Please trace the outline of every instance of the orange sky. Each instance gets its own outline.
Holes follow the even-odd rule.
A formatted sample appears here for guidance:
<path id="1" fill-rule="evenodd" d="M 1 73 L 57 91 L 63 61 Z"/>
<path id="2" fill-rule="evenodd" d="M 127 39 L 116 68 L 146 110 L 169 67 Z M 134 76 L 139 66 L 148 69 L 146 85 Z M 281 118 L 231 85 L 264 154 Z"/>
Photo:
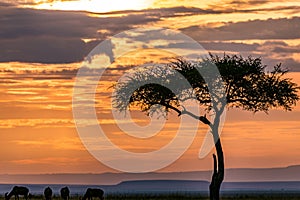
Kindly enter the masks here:
<path id="1" fill-rule="evenodd" d="M 239 53 L 246 55 L 262 56 L 264 62 L 269 65 L 280 62 L 293 71 L 287 75 L 300 85 L 300 54 L 299 49 L 300 39 L 287 31 L 290 27 L 278 27 L 274 30 L 268 27 L 260 32 L 256 31 L 248 35 L 243 27 L 256 27 L 268 24 L 297 23 L 300 16 L 297 1 L 268 1 L 258 4 L 251 0 L 243 1 L 238 5 L 232 1 L 182 1 L 178 0 L 146 1 L 126 5 L 115 7 L 97 2 L 97 6 L 87 5 L 86 11 L 98 12 L 121 11 L 117 13 L 95 14 L 80 12 L 63 12 L 54 10 L 83 10 L 75 6 L 70 9 L 69 4 L 58 1 L 51 6 L 40 3 L 48 1 L 32 1 L 40 4 L 27 4 L 22 1 L 15 1 L 15 5 L 5 5 L 0 0 L 0 11 L 10 23 L 2 22 L 3 31 L 0 35 L 0 45 L 8 48 L 0 51 L 0 99 L 1 103 L 0 110 L 0 174 L 53 173 L 101 173 L 113 170 L 103 165 L 90 155 L 81 142 L 75 127 L 72 112 L 72 95 L 76 72 L 84 56 L 100 41 L 112 35 L 132 28 L 152 26 L 177 29 L 197 40 L 209 51 L 216 53 Z M 227 168 L 239 168 L 278 167 L 300 164 L 299 134 L 300 104 L 291 113 L 278 110 L 272 111 L 267 115 L 263 113 L 254 114 L 238 110 L 229 110 L 221 137 L 223 142 Z M 107 130 L 109 138 L 117 145 L 132 152 L 146 152 L 160 148 L 173 138 L 179 120 L 175 114 L 170 116 L 164 129 L 152 139 L 130 139 L 115 126 L 110 111 L 110 98 L 111 90 L 106 89 L 117 79 L 114 75 L 122 75 L 124 69 L 115 68 L 120 65 L 139 64 L 141 59 L 145 62 L 156 60 L 165 55 L 161 52 L 147 51 L 145 52 L 135 52 L 134 56 L 126 55 L 115 64 L 99 85 L 98 92 L 108 96 L 98 96 L 96 105 L 100 124 Z M 180 159 L 161 171 L 183 171 L 212 169 L 211 154 L 204 159 L 198 160 L 199 149 L 206 131 L 205 126 L 201 124 L 196 139 L 188 150 Z M 22 12 L 22 8 L 29 21 L 24 22 L 24 26 L 18 24 L 17 12 Z M 142 123 L 147 123 L 148 118 L 140 113 L 135 113 Z M 45 21 L 35 18 L 35 14 L 42 15 L 50 20 Z M 30 23 L 37 23 L 37 30 L 33 29 Z M 46 8 L 53 10 L 31 10 Z M 300 31 L 298 26 L 293 32 Z M 17 23 L 12 26 L 13 19 Z M 184 8 L 194 7 L 189 10 Z"/>

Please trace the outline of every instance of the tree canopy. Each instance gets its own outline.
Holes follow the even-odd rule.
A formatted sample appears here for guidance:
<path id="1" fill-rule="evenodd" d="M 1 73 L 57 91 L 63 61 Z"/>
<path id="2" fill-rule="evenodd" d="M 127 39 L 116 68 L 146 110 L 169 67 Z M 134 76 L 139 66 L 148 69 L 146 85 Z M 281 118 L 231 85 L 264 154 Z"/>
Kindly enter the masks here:
<path id="1" fill-rule="evenodd" d="M 262 59 L 249 57 L 245 58 L 235 55 L 225 55 L 221 57 L 210 54 L 210 57 L 194 62 L 190 62 L 180 58 L 174 60 L 168 64 L 162 67 L 149 67 L 133 71 L 128 77 L 127 80 L 117 83 L 115 87 L 114 106 L 120 110 L 124 110 L 131 106 L 137 106 L 143 111 L 150 115 L 153 110 L 151 106 L 158 104 L 163 106 L 164 111 L 171 109 L 175 110 L 180 115 L 183 110 L 179 110 L 180 103 L 189 99 L 195 98 L 201 106 L 205 106 L 209 109 L 215 101 L 209 88 L 204 76 L 198 71 L 209 71 L 212 65 L 216 66 L 221 76 L 221 80 L 213 80 L 214 83 L 222 81 L 222 91 L 226 98 L 225 102 L 227 107 L 239 108 L 254 112 L 262 111 L 267 112 L 273 108 L 282 108 L 290 111 L 299 99 L 297 92 L 299 88 L 290 78 L 286 78 L 285 75 L 288 71 L 282 68 L 281 64 L 275 66 L 273 70 L 267 71 L 266 66 L 262 64 Z M 187 87 L 185 84 L 181 84 L 184 80 L 188 81 L 191 87 Z M 182 76 L 175 75 L 178 71 Z M 221 93 L 216 98 L 222 98 Z"/>
<path id="2" fill-rule="evenodd" d="M 222 57 L 210 55 L 210 57 L 194 62 L 187 61 L 181 58 L 173 60 L 168 65 L 139 68 L 130 73 L 126 79 L 119 82 L 115 85 L 115 93 L 113 97 L 113 106 L 119 110 L 123 111 L 133 106 L 138 106 L 140 110 L 148 114 L 161 111 L 166 115 L 171 109 L 181 115 L 186 114 L 202 122 L 210 127 L 214 142 L 217 155 L 213 154 L 214 169 L 210 186 L 210 199 L 215 200 L 219 200 L 219 196 L 221 185 L 224 179 L 224 158 L 222 146 L 219 136 L 219 128 L 221 116 L 225 108 L 238 108 L 249 111 L 256 112 L 260 111 L 267 112 L 271 109 L 276 108 L 282 108 L 289 112 L 299 99 L 298 93 L 299 87 L 289 78 L 285 77 L 287 70 L 283 69 L 280 64 L 275 66 L 273 70 L 267 71 L 267 66 L 262 64 L 262 59 L 249 57 L 245 58 L 235 55 L 225 55 Z M 207 111 L 213 110 L 215 114 L 213 119 L 206 118 L 206 115 L 200 116 L 195 115 L 192 111 L 188 110 L 181 104 L 187 100 L 194 100 L 207 109 Z"/>

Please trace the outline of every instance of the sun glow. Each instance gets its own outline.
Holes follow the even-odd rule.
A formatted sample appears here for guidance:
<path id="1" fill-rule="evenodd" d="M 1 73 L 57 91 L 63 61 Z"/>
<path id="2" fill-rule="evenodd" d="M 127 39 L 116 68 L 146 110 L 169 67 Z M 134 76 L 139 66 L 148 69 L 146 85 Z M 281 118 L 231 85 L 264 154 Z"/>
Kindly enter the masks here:
<path id="1" fill-rule="evenodd" d="M 60 10 L 86 11 L 100 13 L 115 11 L 126 10 L 139 10 L 147 8 L 151 6 L 153 1 L 154 0 L 131 0 L 127 1 L 121 0 L 79 0 L 75 1 L 51 1 L 37 4 L 32 7 L 38 9 Z"/>

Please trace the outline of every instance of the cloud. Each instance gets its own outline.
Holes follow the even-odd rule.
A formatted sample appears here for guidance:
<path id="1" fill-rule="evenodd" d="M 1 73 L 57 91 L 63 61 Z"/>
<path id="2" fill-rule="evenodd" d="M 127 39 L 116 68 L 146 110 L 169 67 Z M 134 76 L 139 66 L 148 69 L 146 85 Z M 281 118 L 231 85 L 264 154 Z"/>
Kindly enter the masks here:
<path id="1" fill-rule="evenodd" d="M 14 5 L 14 4 L 6 2 L 0 2 L 0 7 L 9 7 Z"/>
<path id="2" fill-rule="evenodd" d="M 140 11 L 133 10 L 129 11 L 116 11 L 105 13 L 108 14 L 128 14 L 128 12 L 133 13 L 142 13 L 159 17 L 173 17 L 186 16 L 197 15 L 214 14 L 218 14 L 221 12 L 213 9 L 204 9 L 196 7 L 194 7 L 188 6 L 190 7 L 182 6 L 177 6 L 179 7 L 161 8 L 157 8 L 147 9 Z"/>
<path id="3" fill-rule="evenodd" d="M 300 33 L 300 17 L 294 17 L 292 18 L 269 19 L 265 20 L 252 20 L 241 22 L 234 23 L 232 22 L 227 23 L 224 25 L 215 28 L 199 26 L 193 26 L 181 29 L 181 31 L 199 41 L 218 40 L 218 41 L 227 40 L 238 40 L 261 39 L 300 39 L 299 31 Z"/>
<path id="4" fill-rule="evenodd" d="M 267 64 L 271 66 L 275 66 L 277 64 L 282 63 L 283 67 L 288 69 L 291 71 L 295 71 L 299 72 L 300 70 L 300 56 L 299 45 L 296 45 L 288 44 L 282 41 L 267 41 L 262 44 L 258 47 L 256 52 L 260 52 L 264 60 Z M 297 58 L 299 59 L 294 59 Z"/>
<path id="5" fill-rule="evenodd" d="M 216 41 L 209 42 L 205 41 L 203 42 L 199 42 L 203 47 L 206 51 L 223 56 L 224 53 L 231 54 L 240 54 L 244 56 L 248 56 L 250 55 L 256 57 L 262 57 L 264 64 L 268 65 L 270 69 L 277 64 L 282 63 L 283 67 L 288 69 L 291 71 L 300 71 L 300 45 L 294 45 L 288 44 L 282 41 L 274 41 L 262 40 L 261 43 L 256 42 L 251 44 L 252 43 L 234 42 L 227 41 L 221 42 L 222 41 L 214 42 Z M 179 43 L 171 43 L 166 47 L 170 48 L 193 49 L 193 44 Z M 194 55 L 195 57 L 198 55 Z"/>
<path id="6" fill-rule="evenodd" d="M 294 17 L 292 18 L 269 19 L 265 20 L 252 20 L 241 22 L 235 22 L 237 23 L 230 22 L 215 28 L 204 26 L 192 26 L 187 28 L 181 29 L 183 32 L 199 42 L 207 50 L 213 53 L 222 54 L 225 52 L 231 54 L 241 54 L 245 56 L 251 55 L 257 57 L 262 57 L 265 64 L 269 66 L 273 66 L 280 63 L 291 71 L 300 71 L 300 56 L 299 45 L 294 45 L 283 42 L 285 40 L 289 40 L 300 39 L 300 35 L 298 34 L 300 31 L 300 17 Z M 256 40 L 261 41 L 256 43 L 243 43 L 243 39 L 245 42 L 248 40 Z M 175 47 L 181 44 L 173 44 Z M 238 41 L 240 42 L 233 42 Z"/>
<path id="7" fill-rule="evenodd" d="M 275 60 L 275 62 L 277 61 L 277 65 L 279 63 L 282 63 L 283 67 L 287 68 L 290 71 L 296 72 L 300 72 L 300 62 L 292 58 L 289 58 L 284 60 Z"/>
<path id="8" fill-rule="evenodd" d="M 56 139 L 52 139 L 32 140 L 18 140 L 10 141 L 13 143 L 17 145 L 21 145 L 39 148 L 55 149 L 60 150 L 82 150 L 84 149 L 79 138 L 71 138 L 64 137 Z"/>
<path id="9" fill-rule="evenodd" d="M 82 61 L 86 52 L 86 46 L 84 42 L 79 39 L 65 38 L 61 38 L 45 36 L 40 36 L 36 37 L 19 38 L 12 40 L 1 40 L 1 53 L 0 61 L 5 62 L 15 61 L 24 62 L 52 63 L 69 63 Z"/>
<path id="10" fill-rule="evenodd" d="M 296 9 L 297 6 L 285 6 L 286 4 L 280 0 L 271 1 L 269 0 L 239 0 L 241 1 L 235 0 L 228 0 L 230 1 L 225 1 L 213 3 L 208 6 L 209 8 L 217 10 L 226 12 L 226 11 L 230 12 L 234 10 L 238 12 L 241 11 L 247 12 L 256 11 L 280 11 L 279 8 L 281 7 L 281 11 L 287 9 Z M 271 8 L 270 3 L 282 3 L 283 6 L 277 6 L 272 7 Z M 297 3 L 297 0 L 294 0 L 295 4 Z M 289 1 L 292 2 L 294 1 Z"/>
<path id="11" fill-rule="evenodd" d="M 263 12 L 274 11 L 287 12 L 292 13 L 297 12 L 300 8 L 300 6 L 275 6 L 277 7 L 263 8 L 258 8 L 252 9 L 240 10 L 240 12 Z"/>
<path id="12" fill-rule="evenodd" d="M 0 40 L 0 62 L 16 61 L 23 62 L 52 63 L 68 63 L 81 62 L 94 47 L 109 36 L 133 28 L 149 24 L 153 24 L 167 18 L 178 17 L 179 21 L 181 16 L 215 14 L 221 14 L 224 12 L 236 12 L 233 10 L 204 9 L 192 7 L 179 7 L 156 9 L 151 9 L 139 11 L 120 11 L 102 14 L 100 18 L 90 16 L 91 13 L 80 12 L 62 11 L 36 10 L 32 9 L 5 7 L 0 7 L 0 15 L 1 19 L 6 19 L 1 21 Z M 247 44 L 239 42 L 232 42 L 232 40 L 247 40 L 251 39 L 262 40 L 272 40 L 299 39 L 300 25 L 300 17 L 295 17 L 291 18 L 285 18 L 261 20 L 252 20 L 234 23 L 230 22 L 224 24 L 218 27 L 211 27 L 208 25 L 191 26 L 180 30 L 201 43 L 205 49 L 216 53 L 227 52 L 248 54 L 261 56 L 265 56 L 267 48 L 262 48 L 257 44 Z M 280 45 L 272 46 L 264 44 L 273 55 L 266 54 L 267 60 L 278 55 L 285 55 L 284 59 L 291 65 L 293 70 L 297 70 L 298 60 L 290 55 L 299 53 L 299 46 Z M 146 36 L 150 41 L 160 39 L 169 42 L 169 48 L 193 49 L 193 47 L 184 44 L 176 43 L 172 43 L 172 37 L 158 38 L 154 33 L 150 33 Z M 73 78 L 78 69 L 71 69 L 66 71 L 60 71 L 46 72 L 44 79 L 51 73 L 61 75 L 51 78 Z M 114 59 L 110 52 L 102 52 L 109 56 L 112 61 Z M 279 9 L 279 7 L 260 8 L 263 9 Z M 256 2 L 248 1 L 243 3 L 248 3 L 255 4 Z M 135 36 L 133 40 L 139 40 L 139 36 Z M 296 6 L 290 6 L 289 9 L 296 9 Z M 246 12 L 247 9 L 240 9 L 240 12 Z M 116 14 L 122 14 L 122 16 L 117 17 Z M 131 36 L 126 36 L 129 40 Z M 39 78 L 43 78 L 41 74 Z"/>
<path id="13" fill-rule="evenodd" d="M 134 28 L 138 26 L 157 22 L 164 18 L 203 14 L 211 14 L 216 12 L 209 10 L 205 10 L 198 8 L 192 8 L 180 7 L 157 9 L 151 9 L 140 11 L 121 11 L 101 14 L 101 17 L 91 17 L 89 13 L 83 12 L 39 10 L 23 8 L 4 7 L 0 7 L 0 19 L 6 19 L 1 21 L 0 39 L 0 62 L 8 62 L 12 61 L 27 62 L 50 63 L 70 63 L 82 61 L 87 54 L 98 44 L 109 36 L 113 35 L 120 32 Z M 116 17 L 115 14 L 125 14 L 121 17 Z"/>
<path id="14" fill-rule="evenodd" d="M 46 126 L 47 128 L 54 127 L 65 127 L 72 128 L 74 127 L 74 123 L 73 120 L 69 119 L 46 119 L 48 120 L 40 119 L 10 119 L 6 120 L 0 120 L 0 128 L 5 128 L 24 127 L 45 128 Z"/>
<path id="15" fill-rule="evenodd" d="M 25 9 L 9 8 L 0 8 L 0 19 L 6 19 L 1 21 L 0 39 L 0 62 L 18 61 L 25 62 L 54 63 L 69 63 L 81 61 L 87 54 L 97 43 L 107 38 L 107 34 L 97 30 L 108 30 L 110 35 L 116 34 L 121 31 L 130 29 L 135 26 L 145 24 L 159 20 L 156 16 L 149 16 L 142 14 L 132 14 L 122 17 L 115 17 L 97 18 L 88 16 L 86 13 L 78 12 L 56 11 Z M 83 42 L 82 38 L 96 38 L 96 41 L 88 43 Z"/>
<path id="16" fill-rule="evenodd" d="M 234 5 L 238 6 L 245 5 L 249 6 L 247 5 L 261 5 L 269 2 L 267 1 L 269 0 L 246 0 L 238 1 L 234 0 L 229 2 L 226 4 L 231 6 Z"/>
<path id="17" fill-rule="evenodd" d="M 30 9 L 2 8 L 0 14 L 1 18 L 5 18 L 5 20 L 1 22 L 2 28 L 0 35 L 1 39 L 14 39 L 19 37 L 42 36 L 62 37 L 73 38 L 97 38 L 101 40 L 105 35 L 99 34 L 98 30 L 107 30 L 111 34 L 117 33 L 124 30 L 127 30 L 137 25 L 144 25 L 150 22 L 159 21 L 161 17 L 171 17 L 196 14 L 209 14 L 214 13 L 214 11 L 197 8 L 175 7 L 174 8 L 156 9 L 151 9 L 140 11 L 118 11 L 109 13 L 99 14 L 102 18 L 90 17 L 88 13 L 82 12 L 39 10 Z M 126 16 L 120 17 L 110 17 L 115 14 L 123 14 Z"/>
<path id="18" fill-rule="evenodd" d="M 62 64 L 46 64 L 48 65 L 33 63 L 28 63 L 13 62 L 9 63 L 0 63 L 0 72 L 3 76 L 0 80 L 11 85 L 10 89 L 14 89 L 15 85 L 20 90 L 20 86 L 17 81 L 23 81 L 23 86 L 21 89 L 25 89 L 24 86 L 27 82 L 25 80 L 30 78 L 34 80 L 49 79 L 71 79 L 75 77 L 79 67 L 80 67 L 80 63 Z M 65 84 L 64 87 L 71 87 Z M 43 86 L 39 86 L 40 90 Z M 38 87 L 36 84 L 35 87 Z"/>
<path id="19" fill-rule="evenodd" d="M 294 46 L 290 47 L 292 46 L 282 47 L 275 47 L 273 50 L 273 52 L 280 53 L 300 53 L 300 45 L 296 46 Z"/>
<path id="20" fill-rule="evenodd" d="M 252 51 L 256 51 L 259 46 L 260 46 L 258 43 L 250 44 L 231 42 L 200 42 L 200 43 L 203 47 L 205 49 L 208 51 L 214 51 L 233 52 L 241 52 L 245 51 L 249 52 Z M 174 48 L 189 49 L 196 49 L 199 47 L 194 44 L 185 43 L 181 43 L 177 42 L 179 43 L 171 43 L 166 47 L 170 48 Z"/>
<path id="21" fill-rule="evenodd" d="M 31 159 L 27 159 L 11 160 L 10 162 L 15 164 L 22 165 L 34 165 L 38 164 L 43 165 L 53 165 L 54 162 L 56 164 L 54 165 L 63 166 L 61 165 L 66 166 L 71 164 L 69 163 L 79 162 L 80 159 L 79 158 L 61 157 L 50 157 L 46 158 L 41 158 Z"/>
<path id="22" fill-rule="evenodd" d="M 222 5 L 225 5 L 225 7 L 214 5 L 204 9 L 199 7 L 190 7 L 182 6 L 166 8 L 159 8 L 140 10 L 134 10 L 116 11 L 104 13 L 100 13 L 100 15 L 117 15 L 124 14 L 122 15 L 135 14 L 146 14 L 144 15 L 160 18 L 174 18 L 178 17 L 179 21 L 181 19 L 179 17 L 186 17 L 195 15 L 217 15 L 228 14 L 249 13 L 253 13 L 253 14 L 270 12 L 274 11 L 275 13 L 276 11 L 288 13 L 297 13 L 300 8 L 300 6 L 293 5 L 289 6 L 282 5 L 282 6 L 265 7 L 253 8 L 249 8 L 249 6 L 242 7 L 238 5 L 236 9 L 223 3 Z M 96 12 L 91 14 L 97 14 Z"/>
<path id="23" fill-rule="evenodd" d="M 44 3 L 49 3 L 63 1 L 79 1 L 77 0 L 37 0 L 39 1 L 33 0 L 14 0 L 13 3 L 14 6 L 23 6 L 38 5 Z"/>

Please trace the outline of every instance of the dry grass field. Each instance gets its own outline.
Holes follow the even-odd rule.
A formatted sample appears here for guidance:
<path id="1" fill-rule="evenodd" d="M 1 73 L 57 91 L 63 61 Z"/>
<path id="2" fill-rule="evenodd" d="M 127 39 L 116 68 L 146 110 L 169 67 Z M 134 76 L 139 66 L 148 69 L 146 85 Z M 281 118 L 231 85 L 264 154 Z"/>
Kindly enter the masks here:
<path id="1" fill-rule="evenodd" d="M 106 195 L 105 200 L 208 200 L 210 199 L 206 196 L 193 194 L 110 194 Z M 271 194 L 255 194 L 233 195 L 223 195 L 222 200 L 240 200 L 238 199 L 245 200 L 300 200 L 300 194 L 293 194 L 289 193 L 281 194 L 273 194 L 269 193 Z M 41 196 L 34 196 L 29 199 L 31 200 L 42 200 L 46 199 L 44 197 L 40 195 Z M 79 200 L 82 198 L 79 196 L 73 196 L 69 199 L 72 200 Z M 53 196 L 52 200 L 61 200 L 61 198 L 57 196 Z M 4 196 L 1 196 L 0 199 L 4 200 Z M 22 196 L 19 200 L 23 200 Z M 94 200 L 97 200 L 98 198 L 94 198 Z M 15 198 L 11 198 L 12 200 Z"/>

